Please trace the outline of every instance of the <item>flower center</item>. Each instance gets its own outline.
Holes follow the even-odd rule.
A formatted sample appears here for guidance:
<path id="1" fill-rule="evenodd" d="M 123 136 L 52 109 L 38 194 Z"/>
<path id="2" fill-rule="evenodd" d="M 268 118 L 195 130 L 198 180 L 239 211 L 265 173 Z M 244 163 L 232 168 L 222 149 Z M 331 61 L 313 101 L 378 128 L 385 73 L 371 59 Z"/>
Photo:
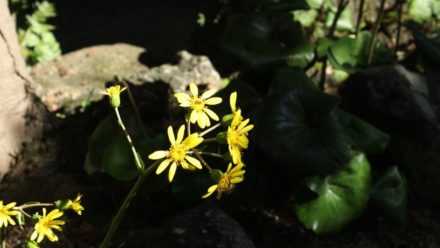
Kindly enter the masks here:
<path id="1" fill-rule="evenodd" d="M 236 130 L 230 128 L 229 130 L 228 128 L 227 135 L 228 142 L 229 144 L 234 146 L 239 144 L 239 140 L 241 136 Z"/>
<path id="2" fill-rule="evenodd" d="M 175 145 L 177 146 L 171 146 L 171 148 L 169 150 L 169 156 L 171 159 L 172 160 L 176 162 L 182 162 L 184 159 L 186 154 L 186 150 L 180 145 Z"/>
<path id="3" fill-rule="evenodd" d="M 200 111 L 204 109 L 205 105 L 205 103 L 203 99 L 199 97 L 193 97 L 190 104 L 192 109 L 197 110 L 195 111 Z"/>
<path id="4" fill-rule="evenodd" d="M 218 183 L 218 185 L 219 191 L 227 193 L 231 193 L 233 190 L 235 186 L 232 182 L 231 184 L 230 176 L 226 174 L 225 174 L 223 175 L 222 175 Z"/>

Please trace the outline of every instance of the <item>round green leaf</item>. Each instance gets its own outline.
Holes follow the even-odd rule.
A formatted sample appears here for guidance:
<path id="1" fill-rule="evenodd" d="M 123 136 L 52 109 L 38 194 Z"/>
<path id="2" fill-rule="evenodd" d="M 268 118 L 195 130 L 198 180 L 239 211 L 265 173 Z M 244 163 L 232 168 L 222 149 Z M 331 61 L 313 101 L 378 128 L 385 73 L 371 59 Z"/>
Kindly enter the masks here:
<path id="1" fill-rule="evenodd" d="M 371 32 L 361 32 L 356 38 L 346 37 L 339 39 L 329 46 L 328 55 L 329 60 L 332 66 L 336 69 L 343 70 L 352 73 L 356 72 L 359 69 L 368 66 L 368 52 L 372 37 Z M 379 64 L 392 63 L 394 60 L 392 52 L 382 44 L 380 42 L 376 42 L 373 56 L 372 60 L 372 64 Z"/>
<path id="2" fill-rule="evenodd" d="M 269 71 L 281 65 L 297 66 L 303 68 L 307 66 L 314 58 L 314 46 L 305 38 L 300 24 L 293 21 L 289 15 L 277 15 L 271 16 L 263 14 L 238 14 L 229 16 L 226 30 L 221 44 L 223 49 L 239 59 L 247 66 L 252 69 L 257 70 Z"/>
<path id="3" fill-rule="evenodd" d="M 317 198 L 309 202 L 296 205 L 295 210 L 300 221 L 308 228 L 319 234 L 327 234 L 337 232 L 361 213 L 368 200 L 371 177 L 370 166 L 364 154 L 358 154 L 353 156 L 347 167 L 335 174 L 324 177 L 315 177 L 308 182 L 308 187 L 319 195 Z"/>
<path id="4" fill-rule="evenodd" d="M 136 167 L 134 160 L 133 155 L 127 141 L 123 135 L 120 135 L 117 139 L 113 140 L 106 150 L 104 154 L 103 160 L 103 164 L 105 171 L 115 179 L 122 181 L 128 181 L 132 180 L 137 177 L 139 173 Z"/>
<path id="5" fill-rule="evenodd" d="M 393 166 L 385 172 L 374 184 L 372 188 L 371 197 L 372 203 L 377 207 L 382 210 L 385 215 L 393 221 L 402 225 L 404 224 L 407 211 L 407 182 L 405 177 L 401 174 L 396 166 Z"/>
<path id="6" fill-rule="evenodd" d="M 304 175 L 311 175 L 329 173 L 333 172 L 339 168 L 347 162 L 349 158 L 349 149 L 342 129 L 338 121 L 334 108 L 340 103 L 338 99 L 323 93 L 310 87 L 295 87 L 282 93 L 271 95 L 263 104 L 262 109 L 256 127 L 257 142 L 263 149 L 268 154 L 277 160 L 278 162 L 297 174 Z"/>

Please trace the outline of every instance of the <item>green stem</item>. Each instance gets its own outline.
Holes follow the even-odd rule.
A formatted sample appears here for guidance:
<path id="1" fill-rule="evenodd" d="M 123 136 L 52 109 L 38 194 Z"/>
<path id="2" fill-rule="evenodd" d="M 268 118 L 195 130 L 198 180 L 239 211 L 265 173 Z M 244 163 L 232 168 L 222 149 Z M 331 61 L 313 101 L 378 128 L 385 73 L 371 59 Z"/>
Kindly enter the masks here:
<path id="1" fill-rule="evenodd" d="M 219 127 L 219 126 L 222 124 L 218 123 L 213 126 L 207 129 L 201 133 L 200 134 L 201 138 L 202 137 L 212 131 Z"/>
<path id="2" fill-rule="evenodd" d="M 114 110 L 117 117 L 117 121 L 119 125 L 124 133 L 129 144 L 131 151 L 132 151 L 136 166 L 139 171 L 142 171 L 144 168 L 143 163 L 142 163 L 133 143 L 131 138 L 121 118 L 119 111 L 117 107 L 115 107 Z"/>
<path id="3" fill-rule="evenodd" d="M 200 155 L 205 155 L 218 158 L 223 158 L 223 155 L 221 154 L 209 152 L 199 152 Z"/>
<path id="4" fill-rule="evenodd" d="M 195 155 L 208 170 L 211 171 L 213 170 L 207 163 L 200 154 L 198 150 L 194 149 L 191 150 L 193 151 Z"/>
<path id="5" fill-rule="evenodd" d="M 2 229 L 1 232 L 1 248 L 6 248 L 6 228 L 4 227 L 0 228 Z"/>
<path id="6" fill-rule="evenodd" d="M 145 126 L 143 124 L 139 109 L 135 101 L 131 90 L 128 84 L 124 81 L 122 82 L 127 90 L 127 92 L 131 106 L 135 115 L 135 118 L 138 125 L 142 132 L 145 137 L 151 136 L 155 133 L 153 131 L 149 129 L 147 130 Z"/>
<path id="7" fill-rule="evenodd" d="M 203 142 L 204 143 L 215 142 L 218 140 L 215 138 L 206 138 L 208 139 L 204 139 Z"/>
<path id="8" fill-rule="evenodd" d="M 379 12 L 376 19 L 374 28 L 373 33 L 373 34 L 369 48 L 368 57 L 368 65 L 370 65 L 371 64 L 374 52 L 376 40 L 378 32 L 381 22 L 383 16 L 385 0 L 381 0 Z"/>
<path id="9" fill-rule="evenodd" d="M 330 38 L 334 38 L 334 34 L 336 30 L 338 20 L 346 7 L 348 5 L 349 1 L 344 0 L 340 0 L 331 26 L 329 32 L 327 36 Z M 322 64 L 322 69 L 320 77 L 320 80 L 318 85 L 321 90 L 323 90 L 326 79 L 327 58 L 326 57 L 322 59 L 323 66 Z"/>
<path id="10" fill-rule="evenodd" d="M 20 206 L 14 208 L 19 210 L 23 209 L 37 207 L 50 207 L 56 205 L 52 203 L 33 203 L 29 204 L 24 204 Z"/>
<path id="11" fill-rule="evenodd" d="M 145 180 L 146 176 L 148 176 L 154 170 L 161 160 L 157 160 L 149 167 L 140 174 L 137 180 L 123 202 L 117 213 L 113 219 L 111 224 L 100 246 L 98 247 L 103 248 L 107 248 L 110 244 L 112 238 L 113 238 L 114 234 L 118 227 L 125 213 L 132 201 L 132 200 L 135 196 L 139 190 L 141 186 Z"/>
<path id="12" fill-rule="evenodd" d="M 405 0 L 400 0 L 398 4 L 399 4 L 398 15 L 397 32 L 396 37 L 395 51 L 395 56 L 397 59 L 397 54 L 399 46 L 400 40 L 401 28 L 402 20 L 403 2 Z"/>
<path id="13" fill-rule="evenodd" d="M 362 21 L 364 5 L 364 0 L 360 0 L 358 12 L 356 27 L 355 34 L 357 38 L 359 32 L 361 23 Z"/>

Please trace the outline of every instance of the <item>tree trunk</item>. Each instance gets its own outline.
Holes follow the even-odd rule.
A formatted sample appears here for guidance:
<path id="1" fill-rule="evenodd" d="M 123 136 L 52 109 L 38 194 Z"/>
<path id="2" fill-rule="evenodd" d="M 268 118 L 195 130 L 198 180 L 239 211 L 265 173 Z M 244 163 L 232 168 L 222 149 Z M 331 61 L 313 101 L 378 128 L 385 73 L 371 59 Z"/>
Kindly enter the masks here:
<path id="1" fill-rule="evenodd" d="M 20 53 L 19 45 L 16 32 L 15 19 L 12 17 L 8 8 L 8 0 L 0 0 L 0 180 L 9 170 L 11 165 L 21 148 L 23 143 L 35 137 L 40 134 L 41 126 L 41 122 L 37 115 L 38 111 L 36 109 L 35 97 L 30 92 L 30 87 L 33 81 L 30 77 L 23 58 Z"/>

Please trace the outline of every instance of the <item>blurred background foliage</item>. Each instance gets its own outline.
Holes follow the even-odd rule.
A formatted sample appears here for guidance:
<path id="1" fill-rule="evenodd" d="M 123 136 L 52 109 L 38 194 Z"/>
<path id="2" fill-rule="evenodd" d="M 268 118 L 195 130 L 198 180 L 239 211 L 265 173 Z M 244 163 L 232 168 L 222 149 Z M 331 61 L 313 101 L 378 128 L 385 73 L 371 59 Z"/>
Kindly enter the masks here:
<path id="1" fill-rule="evenodd" d="M 61 51 L 60 46 L 53 32 L 55 27 L 50 24 L 50 19 L 57 15 L 54 3 L 50 1 L 14 0 L 10 0 L 9 3 L 11 12 L 16 18 L 18 36 L 21 52 L 27 63 L 30 66 L 40 62 L 49 61 L 54 59 L 61 55 Z"/>

